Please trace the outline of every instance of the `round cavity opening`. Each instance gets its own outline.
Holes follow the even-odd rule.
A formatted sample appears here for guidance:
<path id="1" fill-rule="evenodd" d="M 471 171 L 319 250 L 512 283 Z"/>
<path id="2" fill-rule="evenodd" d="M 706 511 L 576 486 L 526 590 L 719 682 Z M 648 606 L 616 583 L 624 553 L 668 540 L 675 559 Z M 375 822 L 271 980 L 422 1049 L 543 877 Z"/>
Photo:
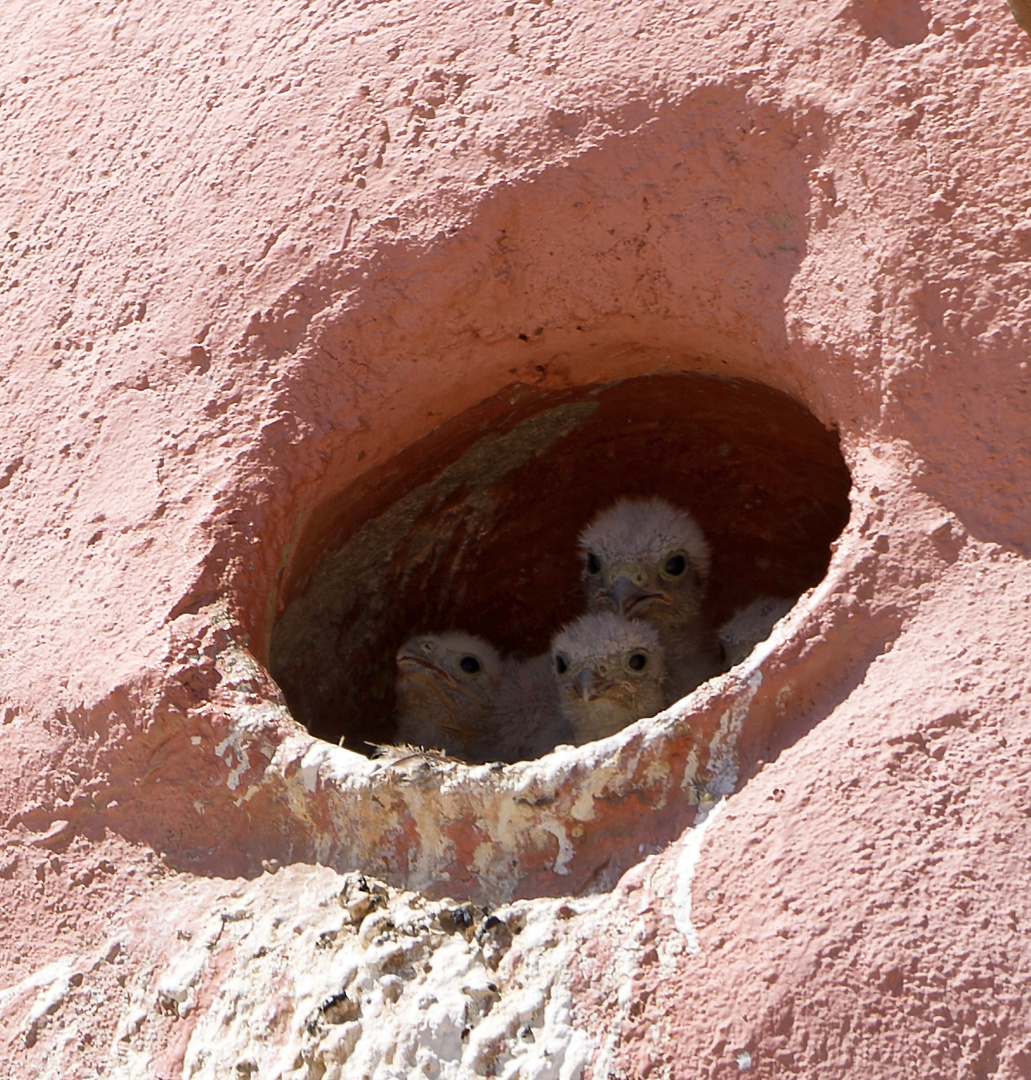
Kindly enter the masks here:
<path id="1" fill-rule="evenodd" d="M 533 656 L 545 651 L 558 628 L 585 611 L 577 536 L 592 517 L 622 496 L 660 497 L 694 515 L 712 548 L 712 569 L 705 602 L 710 623 L 717 627 L 758 596 L 795 597 L 824 577 L 833 542 L 848 520 L 850 478 L 835 435 L 793 398 L 758 383 L 694 374 L 648 376 L 555 392 L 519 385 L 507 389 L 443 425 L 384 465 L 366 474 L 313 514 L 284 591 L 270 646 L 269 665 L 295 717 L 317 736 L 367 754 L 371 744 L 392 741 L 397 649 L 414 634 L 460 629 L 492 641 L 502 653 Z"/>

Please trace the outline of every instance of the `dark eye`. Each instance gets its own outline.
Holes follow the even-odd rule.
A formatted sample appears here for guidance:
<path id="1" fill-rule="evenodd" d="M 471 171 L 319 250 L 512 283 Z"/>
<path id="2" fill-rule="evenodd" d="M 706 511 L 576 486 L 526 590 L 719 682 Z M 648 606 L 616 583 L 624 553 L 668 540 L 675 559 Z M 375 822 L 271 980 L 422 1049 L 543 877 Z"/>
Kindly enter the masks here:
<path id="1" fill-rule="evenodd" d="M 629 669 L 636 671 L 641 671 L 647 666 L 647 656 L 639 652 L 631 654 L 628 658 L 627 662 Z"/>
<path id="2" fill-rule="evenodd" d="M 593 576 L 599 574 L 601 570 L 601 563 L 598 557 L 592 552 L 588 552 L 586 559 L 586 567 L 588 574 Z"/>
<path id="3" fill-rule="evenodd" d="M 460 668 L 466 673 L 471 674 L 475 674 L 481 670 L 481 663 L 477 658 L 471 655 L 467 655 L 462 657 L 459 663 Z"/>
<path id="4" fill-rule="evenodd" d="M 568 664 L 565 658 L 561 655 L 557 655 L 555 658 L 555 662 L 556 670 L 560 675 L 565 673 L 568 669 Z"/>
<path id="5" fill-rule="evenodd" d="M 672 577 L 677 577 L 683 574 L 687 565 L 685 556 L 682 554 L 677 554 L 670 557 L 665 564 L 665 573 Z"/>

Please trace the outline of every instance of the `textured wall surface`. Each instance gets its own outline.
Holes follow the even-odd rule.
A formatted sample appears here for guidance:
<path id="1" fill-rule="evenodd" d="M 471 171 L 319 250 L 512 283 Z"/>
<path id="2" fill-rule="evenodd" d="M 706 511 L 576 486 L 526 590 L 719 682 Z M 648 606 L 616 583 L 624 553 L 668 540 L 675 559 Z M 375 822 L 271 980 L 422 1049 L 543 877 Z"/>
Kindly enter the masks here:
<path id="1" fill-rule="evenodd" d="M 175 4 L 165 0 L 6 0 L 0 53 L 0 626 L 0 1075 L 14 1077 L 737 1077 L 1022 1077 L 1031 1073 L 1031 903 L 1026 885 L 1031 847 L 1031 491 L 1031 42 L 1001 0 L 512 0 Z M 826 573 L 749 661 L 660 716 L 601 743 L 502 770 L 422 760 L 383 764 L 314 738 L 293 720 L 266 669 L 274 628 L 360 484 L 419 440 L 506 390 L 561 392 L 626 378 L 688 371 L 753 380 L 789 394 L 836 432 L 853 481 L 850 518 Z"/>

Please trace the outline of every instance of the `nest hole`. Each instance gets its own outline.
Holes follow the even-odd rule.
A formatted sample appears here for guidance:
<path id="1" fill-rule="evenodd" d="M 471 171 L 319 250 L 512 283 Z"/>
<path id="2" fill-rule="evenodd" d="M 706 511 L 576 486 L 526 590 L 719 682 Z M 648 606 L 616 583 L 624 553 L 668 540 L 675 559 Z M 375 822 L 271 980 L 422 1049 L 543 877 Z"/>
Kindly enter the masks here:
<path id="1" fill-rule="evenodd" d="M 623 495 L 660 496 L 694 514 L 713 548 L 713 568 L 707 596 L 708 616 L 715 627 L 758 596 L 795 597 L 820 581 L 828 567 L 831 545 L 848 521 L 850 478 L 835 435 L 792 397 L 759 383 L 695 374 L 644 376 L 610 384 L 553 392 L 516 385 L 460 415 L 349 486 L 314 515 L 316 534 L 305 538 L 306 566 L 290 586 L 271 637 L 269 665 L 295 717 L 318 737 L 364 753 L 393 737 L 395 653 L 415 633 L 462 629 L 489 639 L 503 652 L 532 656 L 546 650 L 555 630 L 584 611 L 577 536 L 593 515 Z"/>

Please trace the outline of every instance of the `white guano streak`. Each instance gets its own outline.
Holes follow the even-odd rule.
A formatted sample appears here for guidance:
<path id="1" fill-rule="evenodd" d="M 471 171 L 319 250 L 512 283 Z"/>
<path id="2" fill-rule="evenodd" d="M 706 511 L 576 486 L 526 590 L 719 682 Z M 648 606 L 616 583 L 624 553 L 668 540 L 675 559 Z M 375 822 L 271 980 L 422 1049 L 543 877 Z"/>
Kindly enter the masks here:
<path id="1" fill-rule="evenodd" d="M 677 929 L 684 936 L 688 952 L 693 955 L 701 951 L 697 932 L 692 922 L 692 889 L 694 876 L 705 836 L 712 824 L 722 812 L 727 800 L 722 798 L 707 812 L 701 807 L 698 815 L 702 820 L 691 829 L 682 840 L 676 866 L 676 886 L 673 893 L 674 921 Z"/>

